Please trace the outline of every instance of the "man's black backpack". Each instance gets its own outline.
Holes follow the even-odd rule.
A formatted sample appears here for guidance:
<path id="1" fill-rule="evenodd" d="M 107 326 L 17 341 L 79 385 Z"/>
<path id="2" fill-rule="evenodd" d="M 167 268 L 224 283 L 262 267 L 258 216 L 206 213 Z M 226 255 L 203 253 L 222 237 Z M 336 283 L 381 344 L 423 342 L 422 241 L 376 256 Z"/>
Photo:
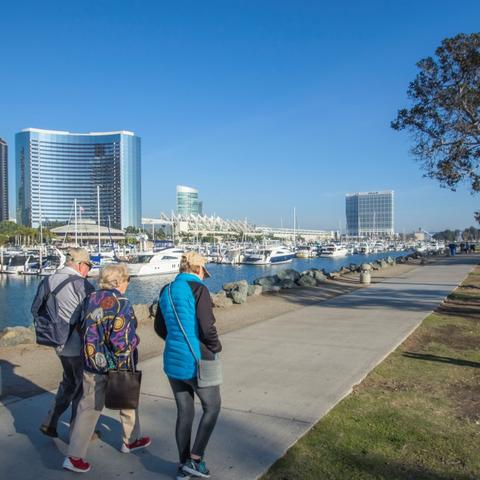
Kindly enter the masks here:
<path id="1" fill-rule="evenodd" d="M 40 283 L 35 297 L 32 304 L 31 310 L 36 336 L 37 344 L 54 347 L 61 347 L 66 343 L 72 331 L 72 327 L 69 322 L 60 316 L 56 296 L 66 285 L 80 278 L 75 275 L 70 275 L 63 281 L 52 291 L 49 284 L 49 278 L 45 277 Z"/>

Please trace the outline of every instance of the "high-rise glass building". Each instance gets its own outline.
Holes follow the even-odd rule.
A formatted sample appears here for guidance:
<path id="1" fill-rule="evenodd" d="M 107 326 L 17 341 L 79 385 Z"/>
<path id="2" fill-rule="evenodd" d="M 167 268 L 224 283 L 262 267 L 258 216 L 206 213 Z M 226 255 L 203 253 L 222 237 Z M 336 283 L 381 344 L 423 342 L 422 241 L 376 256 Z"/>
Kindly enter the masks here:
<path id="1" fill-rule="evenodd" d="M 365 192 L 349 194 L 346 195 L 346 207 L 347 235 L 355 237 L 389 237 L 394 235 L 394 191 L 380 191 L 378 192 Z"/>
<path id="2" fill-rule="evenodd" d="M 8 190 L 8 147 L 6 141 L 0 138 L 0 221 L 9 220 Z"/>
<path id="3" fill-rule="evenodd" d="M 198 190 L 185 186 L 177 185 L 176 192 L 177 202 L 177 206 L 176 210 L 178 215 L 188 215 L 192 214 L 197 215 L 202 215 L 203 211 L 203 203 L 199 199 L 198 194 Z"/>
<path id="4" fill-rule="evenodd" d="M 115 228 L 125 228 L 129 226 L 141 226 L 141 140 L 134 133 L 127 131 L 85 133 L 85 134 L 27 128 L 16 134 L 17 223 L 38 228 L 41 219 L 44 224 L 56 222 L 66 223 L 73 221 L 75 214 L 74 204 L 77 204 L 77 216 L 97 220 L 97 186 L 99 186 L 100 221 L 101 225 L 110 225 Z"/>

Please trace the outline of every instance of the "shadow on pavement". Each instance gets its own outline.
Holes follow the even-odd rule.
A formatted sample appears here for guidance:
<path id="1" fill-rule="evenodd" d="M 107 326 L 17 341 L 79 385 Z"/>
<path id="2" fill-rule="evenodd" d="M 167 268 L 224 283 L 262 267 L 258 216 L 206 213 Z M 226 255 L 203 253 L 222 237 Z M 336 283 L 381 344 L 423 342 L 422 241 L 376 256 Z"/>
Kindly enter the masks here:
<path id="1" fill-rule="evenodd" d="M 324 298 L 326 307 L 333 308 L 378 309 L 417 311 L 432 310 L 437 307 L 439 303 L 446 294 L 445 289 L 420 289 L 416 287 L 410 289 L 408 284 L 405 284 L 405 289 L 401 290 L 393 289 L 386 287 L 378 287 L 373 290 L 360 289 L 360 295 L 346 287 L 338 290 L 340 295 L 347 293 L 351 293 L 348 297 L 348 304 L 341 296 L 334 298 Z M 305 306 L 318 304 L 320 296 L 313 293 L 318 287 L 297 293 L 297 291 L 292 295 L 284 295 L 287 301 Z M 451 290 L 455 287 L 451 285 Z"/>
<path id="2" fill-rule="evenodd" d="M 445 363 L 458 366 L 463 366 L 475 368 L 480 368 L 480 362 L 476 362 L 448 357 L 428 354 L 424 354 L 412 352 L 403 352 L 402 356 L 410 358 L 419 360 L 423 360 L 435 362 Z"/>
<path id="3" fill-rule="evenodd" d="M 0 400 L 10 396 L 25 398 L 35 395 L 46 393 L 48 391 L 39 386 L 28 379 L 18 375 L 15 372 L 15 368 L 20 366 L 3 359 L 0 359 L 0 377 L 1 381 L 0 390 Z"/>

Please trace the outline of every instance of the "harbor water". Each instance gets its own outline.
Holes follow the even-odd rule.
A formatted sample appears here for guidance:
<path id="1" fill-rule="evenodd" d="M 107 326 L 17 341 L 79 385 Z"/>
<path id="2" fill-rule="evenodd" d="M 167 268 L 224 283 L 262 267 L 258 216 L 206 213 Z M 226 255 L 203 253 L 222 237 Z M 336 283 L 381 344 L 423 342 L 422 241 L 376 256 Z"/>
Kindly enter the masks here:
<path id="1" fill-rule="evenodd" d="M 374 261 L 388 256 L 397 257 L 405 254 L 405 252 L 385 252 L 368 255 L 349 255 L 344 257 L 330 258 L 319 257 L 308 259 L 295 258 L 292 262 L 287 264 L 261 266 L 255 265 L 233 265 L 209 264 L 208 269 L 212 276 L 205 281 L 211 292 L 220 291 L 224 283 L 244 279 L 251 283 L 257 278 L 268 275 L 272 275 L 281 269 L 292 268 L 300 272 L 310 268 L 324 269 L 328 272 L 337 270 L 352 263 L 357 264 Z M 8 326 L 29 326 L 32 322 L 30 310 L 32 301 L 41 278 L 27 275 L 10 275 L 2 274 L 0 278 L 0 330 Z M 133 277 L 126 294 L 133 304 L 150 303 L 156 299 L 162 286 L 171 281 L 176 275 L 159 275 L 161 276 Z M 91 282 L 95 284 L 95 279 Z"/>

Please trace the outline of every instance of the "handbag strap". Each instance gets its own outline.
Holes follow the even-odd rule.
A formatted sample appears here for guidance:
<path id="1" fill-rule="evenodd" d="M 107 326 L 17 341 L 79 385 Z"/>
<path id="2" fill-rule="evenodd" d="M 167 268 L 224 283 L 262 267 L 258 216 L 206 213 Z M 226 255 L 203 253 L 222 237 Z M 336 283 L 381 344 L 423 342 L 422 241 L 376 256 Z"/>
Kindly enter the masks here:
<path id="1" fill-rule="evenodd" d="M 128 359 L 126 366 L 127 366 L 126 371 L 131 371 L 134 373 L 136 372 L 136 368 L 134 360 L 134 353 L 132 349 L 130 349 L 130 354 L 128 358 L 129 358 L 130 362 L 130 370 L 128 367 Z M 120 360 L 119 362 L 117 357 L 116 368 L 112 370 L 120 371 Z M 114 296 L 118 303 L 120 303 L 120 298 L 116 295 L 114 291 L 111 291 L 112 295 Z M 110 331 L 109 338 L 111 333 Z M 113 325 L 112 323 L 112 327 L 113 329 Z"/>
<path id="2" fill-rule="evenodd" d="M 176 310 L 172 297 L 171 292 L 171 284 L 172 283 L 168 284 L 168 293 L 170 302 L 177 322 L 180 329 L 184 337 L 193 356 L 197 364 L 199 364 L 199 360 L 189 340 L 185 330 Z"/>

